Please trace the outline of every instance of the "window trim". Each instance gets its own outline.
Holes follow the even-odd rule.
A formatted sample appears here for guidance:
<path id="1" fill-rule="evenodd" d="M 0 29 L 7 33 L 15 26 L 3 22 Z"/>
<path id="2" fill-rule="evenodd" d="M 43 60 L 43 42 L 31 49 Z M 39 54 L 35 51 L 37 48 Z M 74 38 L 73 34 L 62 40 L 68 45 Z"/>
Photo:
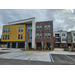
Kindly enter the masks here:
<path id="1" fill-rule="evenodd" d="M 4 28 L 4 29 L 3 33 L 10 33 L 10 28 Z M 8 32 L 6 32 L 6 31 L 7 31 Z"/>
<path id="2" fill-rule="evenodd" d="M 49 30 L 52 28 L 50 27 L 51 28 L 47 30 Z M 49 24 L 48 26 L 50 26 Z"/>
<path id="3" fill-rule="evenodd" d="M 41 32 L 39 35 L 40 37 L 40 34 L 41 34 L 41 36 L 40 40 L 42 37 L 42 33 Z"/>
<path id="4" fill-rule="evenodd" d="M 39 26 L 38 25 L 38 30 L 37 29 L 37 25 L 36 28 L 37 32 L 39 30 Z"/>
<path id="5" fill-rule="evenodd" d="M 62 41 L 64 41 L 63 39 L 66 39 L 66 38 L 62 38 Z M 65 41 L 66 41 L 66 40 Z"/>
<path id="6" fill-rule="evenodd" d="M 39 38 L 39 33 L 37 33 L 36 35 L 38 34 L 38 38 L 37 39 Z M 37 36 L 36 37 L 37 37 Z"/>
<path id="7" fill-rule="evenodd" d="M 10 39 L 10 35 L 3 35 L 3 40 L 9 40 Z M 9 39 L 8 39 L 8 36 L 9 36 Z M 6 36 L 7 36 L 7 39 Z"/>
<path id="8" fill-rule="evenodd" d="M 18 27 L 18 32 L 22 32 L 24 31 L 21 31 L 21 28 L 24 28 L 22 27 Z M 20 28 L 20 29 L 19 29 L 19 28 Z"/>
<path id="9" fill-rule="evenodd" d="M 44 26 L 44 30 L 46 30 L 48 29 L 45 29 L 45 26 L 48 26 L 46 25 Z M 49 27 L 47 27 L 47 28 L 48 28 Z"/>
<path id="10" fill-rule="evenodd" d="M 46 33 L 44 33 L 44 38 L 48 38 L 48 34 Z M 45 34 L 47 34 L 47 37 L 45 37 Z"/>
<path id="11" fill-rule="evenodd" d="M 18 33 L 18 40 L 20 40 L 24 39 L 23 38 L 23 34 L 19 34 Z M 21 39 L 21 35 L 22 35 L 22 39 Z M 19 36 L 19 35 L 20 35 L 20 36 Z M 20 37 L 20 39 L 19 38 Z"/>
<path id="12" fill-rule="evenodd" d="M 51 38 L 51 33 L 47 33 L 50 34 L 50 37 L 47 38 Z"/>
<path id="13" fill-rule="evenodd" d="M 42 25 L 40 25 L 41 29 L 39 30 L 42 30 Z"/>

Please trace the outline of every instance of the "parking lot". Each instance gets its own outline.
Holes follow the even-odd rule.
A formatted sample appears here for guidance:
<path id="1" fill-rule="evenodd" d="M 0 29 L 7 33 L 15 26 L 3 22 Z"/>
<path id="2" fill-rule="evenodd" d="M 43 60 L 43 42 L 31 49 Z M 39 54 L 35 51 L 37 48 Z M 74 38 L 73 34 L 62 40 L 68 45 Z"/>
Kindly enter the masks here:
<path id="1" fill-rule="evenodd" d="M 23 64 L 29 64 L 27 63 L 35 65 L 33 64 L 40 64 L 38 65 L 43 64 L 47 65 L 50 64 L 59 64 L 57 65 L 64 64 L 64 65 L 71 64 L 75 64 L 75 52 L 71 52 L 59 51 L 60 52 L 54 51 L 22 51 L 19 49 L 4 50 L 1 50 L 0 48 L 0 65 L 3 64 L 9 64 L 9 65 L 13 63 L 9 63 L 11 62 L 15 62 L 13 64 L 21 64 L 21 66 L 23 62 Z M 1 62 L 4 61 L 6 62 Z M 20 61 L 21 63 L 19 63 Z"/>

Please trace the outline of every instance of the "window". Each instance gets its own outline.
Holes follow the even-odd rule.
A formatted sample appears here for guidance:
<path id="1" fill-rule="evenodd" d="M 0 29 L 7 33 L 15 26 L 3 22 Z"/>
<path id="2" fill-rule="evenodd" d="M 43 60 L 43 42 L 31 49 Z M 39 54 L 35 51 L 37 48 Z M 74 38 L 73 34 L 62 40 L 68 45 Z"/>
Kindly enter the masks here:
<path id="1" fill-rule="evenodd" d="M 10 28 L 8 28 L 8 32 L 10 32 Z"/>
<path id="2" fill-rule="evenodd" d="M 28 33 L 30 31 L 30 27 L 28 27 Z"/>
<path id="3" fill-rule="evenodd" d="M 48 38 L 50 38 L 50 33 L 48 33 Z"/>
<path id="4" fill-rule="evenodd" d="M 38 35 L 37 33 L 37 39 L 38 37 L 39 33 Z"/>
<path id="5" fill-rule="evenodd" d="M 39 28 L 39 26 L 37 26 L 37 31 Z"/>
<path id="6" fill-rule="evenodd" d="M 8 40 L 10 36 L 11 35 L 3 35 L 3 40 Z"/>
<path id="7" fill-rule="evenodd" d="M 45 30 L 47 30 L 47 25 L 45 25 Z"/>
<path id="8" fill-rule="evenodd" d="M 62 33 L 62 36 L 65 36 L 65 33 Z"/>
<path id="9" fill-rule="evenodd" d="M 48 25 L 48 30 L 50 30 L 50 25 Z"/>
<path id="10" fill-rule="evenodd" d="M 20 39 L 20 33 L 18 36 L 18 39 Z"/>
<path id="11" fill-rule="evenodd" d="M 18 37 L 18 39 L 23 39 L 23 34 L 19 34 Z"/>
<path id="12" fill-rule="evenodd" d="M 5 39 L 5 35 L 3 35 L 3 41 Z"/>
<path id="13" fill-rule="evenodd" d="M 6 32 L 6 28 L 4 28 L 4 34 Z"/>
<path id="14" fill-rule="evenodd" d="M 42 38 L 42 34 L 40 34 L 40 38 Z"/>
<path id="15" fill-rule="evenodd" d="M 66 41 L 66 38 L 62 38 L 62 41 Z"/>
<path id="16" fill-rule="evenodd" d="M 40 26 L 40 30 L 42 30 L 42 26 Z"/>
<path id="17" fill-rule="evenodd" d="M 73 33 L 73 36 L 75 36 L 75 33 Z"/>
<path id="18" fill-rule="evenodd" d="M 75 42 L 75 37 L 74 40 Z"/>
<path id="19" fill-rule="evenodd" d="M 47 38 L 47 33 L 45 33 L 45 37 Z"/>
<path id="20" fill-rule="evenodd" d="M 23 27 L 19 27 L 19 32 L 23 32 Z"/>
<path id="21" fill-rule="evenodd" d="M 11 35 L 8 35 L 8 40 L 10 36 Z"/>
<path id="22" fill-rule="evenodd" d="M 23 27 L 21 27 L 21 32 L 23 32 Z"/>
<path id="23" fill-rule="evenodd" d="M 32 32 L 32 28 L 31 26 L 31 30 Z"/>
<path id="24" fill-rule="evenodd" d="M 10 32 L 10 28 L 4 28 L 4 33 Z"/>

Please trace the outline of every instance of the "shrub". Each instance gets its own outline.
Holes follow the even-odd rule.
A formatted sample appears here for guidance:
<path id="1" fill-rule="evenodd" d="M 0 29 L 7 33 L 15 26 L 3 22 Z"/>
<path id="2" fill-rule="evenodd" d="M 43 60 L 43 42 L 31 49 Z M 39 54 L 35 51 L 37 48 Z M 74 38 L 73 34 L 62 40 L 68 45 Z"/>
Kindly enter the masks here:
<path id="1" fill-rule="evenodd" d="M 68 51 L 70 49 L 64 48 L 65 51 Z"/>
<path id="2" fill-rule="evenodd" d="M 47 50 L 51 50 L 51 47 L 47 47 Z"/>
<path id="3" fill-rule="evenodd" d="M 39 50 L 41 50 L 41 47 L 38 47 Z"/>

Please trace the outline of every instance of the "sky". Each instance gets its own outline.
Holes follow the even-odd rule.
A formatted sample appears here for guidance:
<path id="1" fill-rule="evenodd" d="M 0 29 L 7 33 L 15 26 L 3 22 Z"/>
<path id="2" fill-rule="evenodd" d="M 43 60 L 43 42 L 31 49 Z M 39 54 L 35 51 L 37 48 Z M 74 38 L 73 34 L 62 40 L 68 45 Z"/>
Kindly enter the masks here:
<path id="1" fill-rule="evenodd" d="M 0 9 L 0 37 L 1 39 L 3 25 L 7 25 L 9 21 L 10 22 L 19 20 L 26 19 L 30 18 L 35 17 L 36 21 L 36 22 L 43 21 L 52 21 L 53 19 L 53 30 L 56 31 L 61 30 L 68 31 L 75 30 L 75 10 L 73 9 Z"/>

